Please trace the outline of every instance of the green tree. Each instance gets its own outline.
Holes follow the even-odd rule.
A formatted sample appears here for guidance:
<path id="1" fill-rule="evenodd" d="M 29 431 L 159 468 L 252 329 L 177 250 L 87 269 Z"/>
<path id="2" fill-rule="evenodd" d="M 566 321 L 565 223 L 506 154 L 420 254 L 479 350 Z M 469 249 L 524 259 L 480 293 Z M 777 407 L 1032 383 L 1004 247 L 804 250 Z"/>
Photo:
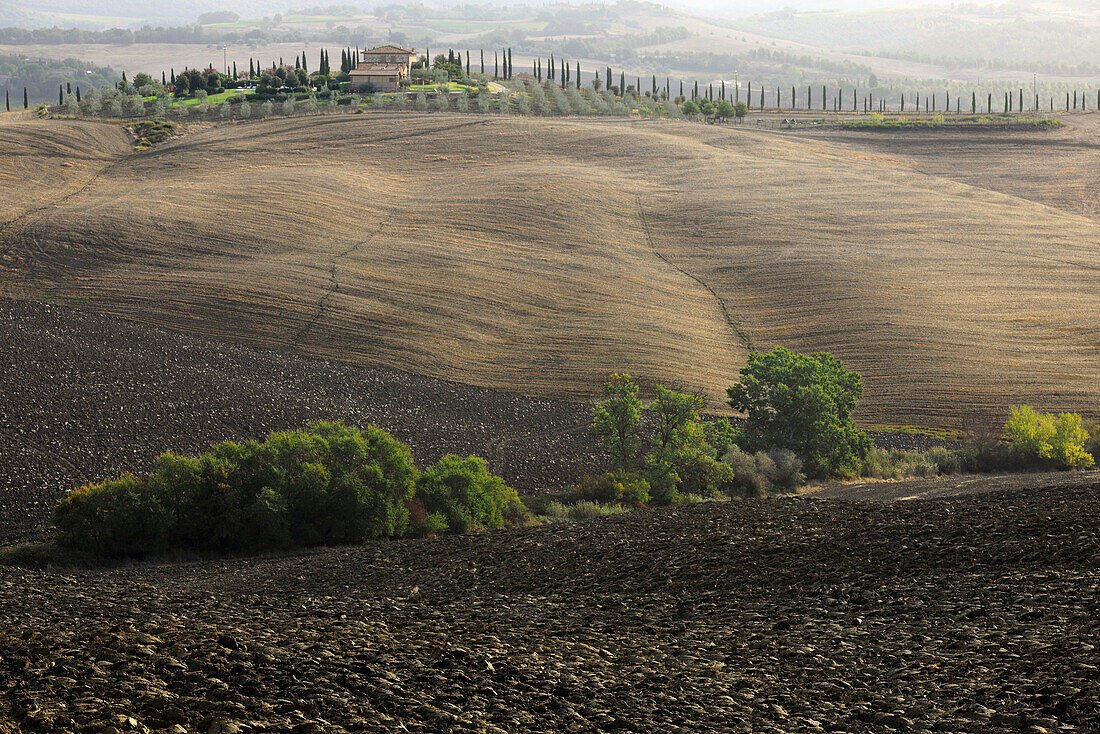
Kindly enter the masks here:
<path id="1" fill-rule="evenodd" d="M 682 108 L 683 114 L 690 116 L 692 116 L 699 113 L 699 106 L 692 100 L 687 100 L 683 103 Z"/>
<path id="2" fill-rule="evenodd" d="M 606 449 L 620 469 L 629 470 L 637 466 L 637 458 L 641 445 L 638 423 L 641 415 L 642 403 L 638 396 L 639 388 L 628 374 L 615 373 L 604 385 L 604 399 L 594 409 L 594 430 Z"/>
<path id="3" fill-rule="evenodd" d="M 739 443 L 748 451 L 784 448 L 791 450 L 801 459 L 809 476 L 820 477 L 857 474 L 870 453 L 871 441 L 856 426 L 851 414 L 864 391 L 859 373 L 846 370 L 840 360 L 827 353 L 803 355 L 780 346 L 769 353 L 751 352 L 746 366 L 740 371 L 741 380 L 728 389 L 729 403 L 734 409 L 745 412 L 748 416 Z"/>
<path id="4" fill-rule="evenodd" d="M 738 101 L 734 106 L 734 114 L 738 121 L 738 122 L 742 122 L 744 118 L 748 114 L 748 109 L 747 105 L 743 102 Z"/>

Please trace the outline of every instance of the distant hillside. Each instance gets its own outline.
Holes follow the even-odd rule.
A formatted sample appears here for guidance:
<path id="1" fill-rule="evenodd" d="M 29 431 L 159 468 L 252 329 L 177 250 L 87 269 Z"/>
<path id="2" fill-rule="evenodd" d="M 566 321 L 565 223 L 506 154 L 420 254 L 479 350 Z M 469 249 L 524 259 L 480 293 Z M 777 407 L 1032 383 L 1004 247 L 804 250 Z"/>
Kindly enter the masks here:
<path id="1" fill-rule="evenodd" d="M 0 95 L 5 89 L 10 92 L 13 108 L 22 106 L 23 87 L 27 88 L 29 101 L 32 105 L 44 102 L 58 102 L 58 84 L 68 84 L 81 87 L 85 91 L 95 87 L 110 86 L 120 78 L 119 74 L 109 68 L 100 67 L 75 59 L 54 60 L 42 59 L 15 54 L 0 54 Z"/>
<path id="2" fill-rule="evenodd" d="M 737 21 L 732 25 L 742 30 L 811 45 L 918 61 L 998 67 L 1019 67 L 1040 72 L 1100 74 L 1100 26 L 1080 19 L 1011 5 L 991 6 L 960 5 L 952 8 L 931 6 L 847 12 L 798 12 L 790 9 L 759 15 Z"/>
<path id="3" fill-rule="evenodd" d="M 137 155 L 114 124 L 40 121 L 0 127 L 0 147 L 18 152 L 14 165 L 0 170 L 0 223 L 0 295 L 55 299 L 169 328 L 542 396 L 589 398 L 612 369 L 701 390 L 718 406 L 751 347 L 834 352 L 865 377 L 864 420 L 955 426 L 973 411 L 1003 411 L 1014 402 L 1080 410 L 1097 405 L 1100 209 L 1094 127 L 1071 126 L 1060 132 L 979 133 L 980 142 L 954 132 L 845 135 L 820 140 L 735 126 L 437 114 L 348 114 L 207 127 Z M 1028 187 L 1020 172 L 1051 171 Z"/>

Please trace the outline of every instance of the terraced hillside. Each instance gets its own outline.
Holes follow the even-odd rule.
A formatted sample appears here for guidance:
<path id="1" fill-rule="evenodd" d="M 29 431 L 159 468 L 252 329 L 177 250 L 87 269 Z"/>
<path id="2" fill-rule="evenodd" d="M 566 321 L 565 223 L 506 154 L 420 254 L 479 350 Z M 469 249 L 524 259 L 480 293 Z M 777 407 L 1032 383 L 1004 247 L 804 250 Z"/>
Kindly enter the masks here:
<path id="1" fill-rule="evenodd" d="M 833 351 L 866 376 L 865 420 L 954 425 L 967 413 L 1026 400 L 1048 408 L 1087 408 L 1100 394 L 1098 220 L 1001 191 L 977 177 L 961 180 L 920 168 L 910 156 L 845 140 L 817 140 L 758 130 L 667 123 L 393 114 L 329 116 L 203 127 L 144 153 L 131 153 L 119 128 L 94 122 L 30 121 L 0 129 L 0 145 L 15 152 L 16 166 L 0 169 L 0 186 L 20 192 L 0 203 L 0 295 L 53 299 L 165 327 L 530 394 L 573 398 L 590 396 L 611 369 L 703 389 L 717 402 L 751 347 Z M 960 145 L 951 169 L 967 169 L 971 147 Z M 1003 138 L 985 130 L 973 149 L 987 150 Z M 1033 133 L 1052 141 L 1071 132 Z"/>

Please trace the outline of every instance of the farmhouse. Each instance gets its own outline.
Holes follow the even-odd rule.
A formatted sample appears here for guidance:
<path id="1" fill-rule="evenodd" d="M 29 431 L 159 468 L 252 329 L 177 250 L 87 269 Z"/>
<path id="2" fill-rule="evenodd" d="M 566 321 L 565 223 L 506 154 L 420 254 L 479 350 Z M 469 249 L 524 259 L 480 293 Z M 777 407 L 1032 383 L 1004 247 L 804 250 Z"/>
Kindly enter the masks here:
<path id="1" fill-rule="evenodd" d="M 386 45 L 360 52 L 360 58 L 355 69 L 349 72 L 351 88 L 357 90 L 390 92 L 399 90 L 402 81 L 408 77 L 411 66 L 417 59 L 417 52 L 392 45 Z"/>

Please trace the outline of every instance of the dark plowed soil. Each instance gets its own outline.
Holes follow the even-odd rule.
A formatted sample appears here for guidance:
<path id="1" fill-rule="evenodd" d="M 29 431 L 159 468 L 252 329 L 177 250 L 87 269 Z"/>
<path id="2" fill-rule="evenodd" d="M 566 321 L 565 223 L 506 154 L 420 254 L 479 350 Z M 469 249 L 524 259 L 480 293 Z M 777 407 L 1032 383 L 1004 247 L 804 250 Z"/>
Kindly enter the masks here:
<path id="1" fill-rule="evenodd" d="M 65 572 L 0 569 L 0 723 L 0 731 L 89 732 L 132 730 L 223 732 L 459 731 L 1010 732 L 1096 731 L 1100 724 L 1100 602 L 1096 561 L 1100 548 L 1100 485 L 887 504 L 803 499 L 716 503 L 630 513 L 580 524 L 323 550 L 287 556 Z"/>
<path id="2" fill-rule="evenodd" d="M 419 462 L 432 462 L 447 452 L 486 456 L 494 470 L 522 493 L 536 493 L 570 487 L 585 473 L 600 472 L 606 463 L 590 432 L 590 408 L 587 404 L 527 397 L 404 373 L 313 359 L 182 334 L 60 306 L 0 299 L 0 397 L 0 544 L 41 537 L 49 532 L 52 507 L 62 494 L 83 483 L 146 468 L 163 451 L 199 452 L 215 441 L 258 438 L 275 429 L 298 428 L 320 419 L 379 425 L 409 444 Z M 875 442 L 892 447 L 923 448 L 934 442 L 924 437 L 881 434 Z"/>
<path id="3" fill-rule="evenodd" d="M 0 397 L 0 543 L 37 537 L 48 531 L 53 504 L 63 493 L 89 480 L 100 480 L 127 470 L 142 471 L 163 451 L 197 453 L 216 441 L 258 438 L 273 430 L 299 427 L 320 419 L 379 425 L 410 445 L 419 463 L 431 462 L 448 452 L 486 456 L 493 469 L 523 493 L 560 489 L 604 465 L 588 432 L 590 409 L 586 404 L 530 398 L 397 372 L 301 357 L 185 335 L 63 307 L 0 299 Z"/>

